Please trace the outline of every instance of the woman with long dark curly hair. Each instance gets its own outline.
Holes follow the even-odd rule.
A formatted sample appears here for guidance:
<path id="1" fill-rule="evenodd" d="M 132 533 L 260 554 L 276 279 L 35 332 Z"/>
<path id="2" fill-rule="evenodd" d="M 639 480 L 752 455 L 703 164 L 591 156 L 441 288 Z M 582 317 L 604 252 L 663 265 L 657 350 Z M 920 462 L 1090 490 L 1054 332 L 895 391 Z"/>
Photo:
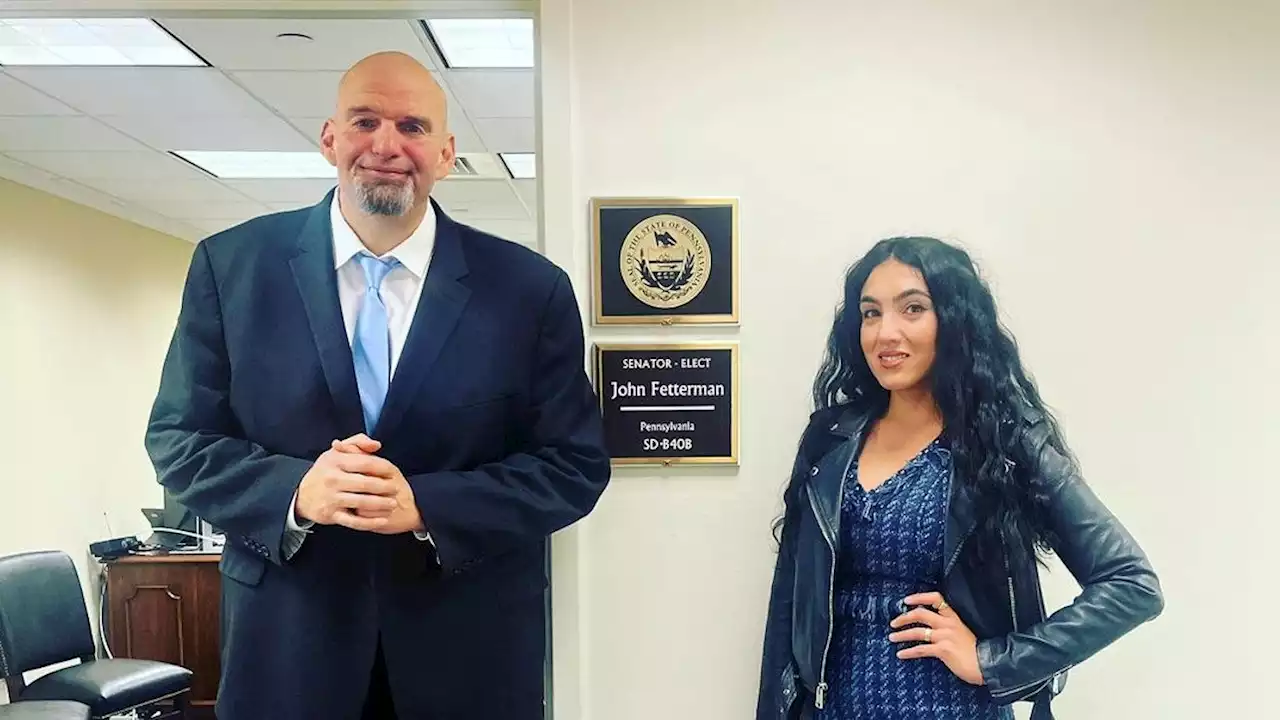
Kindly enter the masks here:
<path id="1" fill-rule="evenodd" d="M 1051 719 L 1050 701 L 1061 689 L 1067 670 L 1161 612 L 1164 603 L 1158 580 L 1140 545 L 1086 485 L 1054 419 L 1022 364 L 1014 340 L 999 322 L 994 300 L 967 253 L 935 238 L 907 237 L 882 240 L 850 269 L 814 390 L 815 411 L 801 438 L 781 517 L 775 528 L 780 545 L 765 634 L 757 720 L 991 720 L 1012 718 L 1011 703 L 1033 701 L 1033 720 Z M 1037 568 L 1048 552 L 1055 552 L 1084 589 L 1072 604 L 1046 617 Z"/>

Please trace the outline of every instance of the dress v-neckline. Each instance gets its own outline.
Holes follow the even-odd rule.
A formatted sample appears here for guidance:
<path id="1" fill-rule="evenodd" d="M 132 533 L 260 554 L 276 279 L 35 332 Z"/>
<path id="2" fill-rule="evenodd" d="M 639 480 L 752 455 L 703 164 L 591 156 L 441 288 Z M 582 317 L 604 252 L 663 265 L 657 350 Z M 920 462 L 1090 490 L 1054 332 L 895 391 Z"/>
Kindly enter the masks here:
<path id="1" fill-rule="evenodd" d="M 876 487 L 869 489 L 864 486 L 860 479 L 860 460 L 854 462 L 851 468 L 853 484 L 862 494 L 869 496 L 879 494 L 887 487 L 898 484 L 906 473 L 923 462 L 928 454 L 941 440 L 941 436 L 938 436 L 925 445 L 913 456 Z"/>

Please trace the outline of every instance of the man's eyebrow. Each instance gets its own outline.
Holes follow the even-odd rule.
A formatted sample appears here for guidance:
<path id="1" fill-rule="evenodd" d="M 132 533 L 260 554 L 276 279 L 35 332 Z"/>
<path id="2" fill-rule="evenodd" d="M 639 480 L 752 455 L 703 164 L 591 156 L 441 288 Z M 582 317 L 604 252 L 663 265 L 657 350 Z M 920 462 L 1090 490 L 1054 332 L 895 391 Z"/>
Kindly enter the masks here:
<path id="1" fill-rule="evenodd" d="M 400 122 L 412 122 L 423 126 L 427 132 L 432 132 L 434 128 L 430 119 L 423 117 L 412 115 L 402 117 Z M 348 118 L 366 114 L 378 114 L 376 110 L 369 106 L 355 106 L 347 110 L 346 114 Z"/>

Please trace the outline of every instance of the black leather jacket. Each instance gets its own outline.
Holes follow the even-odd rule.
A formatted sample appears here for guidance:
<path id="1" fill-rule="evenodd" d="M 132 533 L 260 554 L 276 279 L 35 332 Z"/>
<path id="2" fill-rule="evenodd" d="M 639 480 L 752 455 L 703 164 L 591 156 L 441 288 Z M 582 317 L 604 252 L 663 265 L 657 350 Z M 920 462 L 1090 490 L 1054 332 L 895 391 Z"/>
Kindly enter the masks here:
<path id="1" fill-rule="evenodd" d="M 965 494 L 953 491 L 945 531 L 942 594 L 978 639 L 978 659 L 984 681 L 996 702 L 1034 701 L 1033 720 L 1051 720 L 1050 701 L 1062 688 L 1067 670 L 1163 611 L 1163 598 L 1158 579 L 1140 546 L 1057 451 L 1048 444 L 1048 427 L 1029 416 L 1022 436 L 1033 456 L 1040 457 L 1041 481 L 1051 495 L 1051 521 L 1059 539 L 1054 551 L 1084 590 L 1072 604 L 1046 618 L 1036 563 L 1028 554 L 1012 555 L 1001 548 L 986 557 L 1005 557 L 1005 563 L 958 562 L 979 540 L 972 534 L 978 519 Z M 834 575 L 843 481 L 869 417 L 845 408 L 831 408 L 815 412 L 802 438 L 787 492 L 782 541 L 774 576 L 765 634 L 757 720 L 790 720 L 808 717 L 825 698 L 833 625 Z"/>

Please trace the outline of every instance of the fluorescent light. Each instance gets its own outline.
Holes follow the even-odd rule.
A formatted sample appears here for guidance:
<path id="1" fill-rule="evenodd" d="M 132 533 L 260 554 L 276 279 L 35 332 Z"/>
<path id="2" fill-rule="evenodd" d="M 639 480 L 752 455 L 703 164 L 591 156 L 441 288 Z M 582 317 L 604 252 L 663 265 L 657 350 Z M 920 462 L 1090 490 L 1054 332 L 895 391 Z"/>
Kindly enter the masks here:
<path id="1" fill-rule="evenodd" d="M 150 19 L 0 19 L 0 66 L 208 66 L 202 60 Z"/>
<path id="2" fill-rule="evenodd" d="M 336 169 L 317 151 L 293 152 L 263 151 L 172 151 L 175 155 L 221 179 L 336 179 Z"/>
<path id="3" fill-rule="evenodd" d="M 498 153 L 514 179 L 536 179 L 536 153 Z"/>
<path id="4" fill-rule="evenodd" d="M 456 155 L 454 166 L 448 179 L 505 179 L 510 176 L 506 167 L 497 157 L 488 153 L 469 153 L 463 152 Z"/>
<path id="5" fill-rule="evenodd" d="M 427 28 L 440 50 L 448 68 L 533 68 L 534 62 L 533 19 L 529 18 L 489 19 L 434 19 L 425 21 Z"/>

